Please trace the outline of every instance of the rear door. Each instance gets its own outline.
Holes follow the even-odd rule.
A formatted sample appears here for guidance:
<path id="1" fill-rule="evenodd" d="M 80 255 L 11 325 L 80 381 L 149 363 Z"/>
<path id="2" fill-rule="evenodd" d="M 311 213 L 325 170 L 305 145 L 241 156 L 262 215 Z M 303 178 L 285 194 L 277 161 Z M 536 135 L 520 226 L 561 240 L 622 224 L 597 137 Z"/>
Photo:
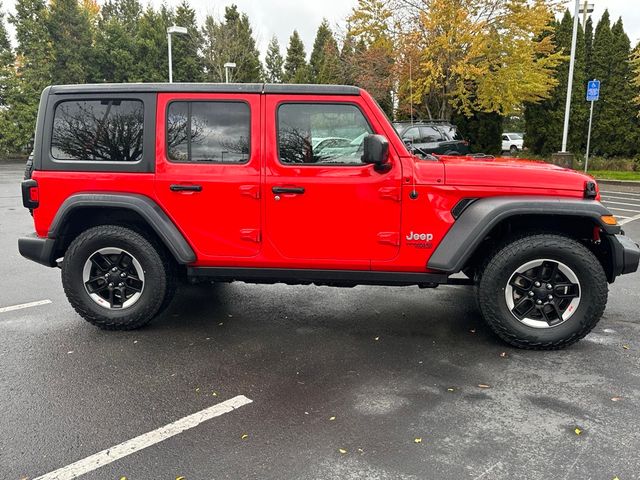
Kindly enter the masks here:
<path id="1" fill-rule="evenodd" d="M 399 249 L 402 171 L 396 152 L 390 147 L 391 171 L 378 173 L 372 165 L 366 165 L 361 162 L 363 138 L 370 133 L 384 133 L 375 118 L 361 98 L 320 96 L 307 100 L 301 100 L 300 96 L 266 95 L 266 129 L 265 226 L 265 239 L 289 265 L 313 268 L 370 268 L 370 261 L 395 258 Z M 330 147 L 313 148 L 322 139 L 334 139 Z"/>
<path id="2" fill-rule="evenodd" d="M 261 237 L 260 224 L 260 164 L 261 160 L 260 127 L 260 94 L 170 94 L 158 94 L 156 145 L 157 164 L 155 190 L 160 203 L 197 252 L 199 259 L 216 258 L 250 257 L 259 254 Z"/>

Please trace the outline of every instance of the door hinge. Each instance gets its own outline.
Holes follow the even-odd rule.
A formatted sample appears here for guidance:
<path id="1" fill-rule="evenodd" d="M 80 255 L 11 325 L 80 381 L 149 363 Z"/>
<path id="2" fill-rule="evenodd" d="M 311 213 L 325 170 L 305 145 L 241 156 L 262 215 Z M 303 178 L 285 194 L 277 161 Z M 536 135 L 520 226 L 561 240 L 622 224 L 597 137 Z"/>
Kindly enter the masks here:
<path id="1" fill-rule="evenodd" d="M 388 199 L 396 201 L 401 201 L 401 191 L 400 187 L 383 187 L 379 189 L 380 197 L 384 199 Z"/>
<path id="2" fill-rule="evenodd" d="M 400 246 L 400 234 L 397 232 L 380 232 L 377 234 L 378 238 L 378 242 L 382 244 L 386 244 L 394 246 Z"/>
<path id="3" fill-rule="evenodd" d="M 243 240 L 250 241 L 258 243 L 261 241 L 261 233 L 260 229 L 241 229 L 240 232 L 240 238 Z"/>
<path id="4" fill-rule="evenodd" d="M 238 188 L 240 188 L 241 195 L 248 196 L 255 199 L 259 199 L 260 197 L 260 187 L 257 185 L 242 185 Z"/>

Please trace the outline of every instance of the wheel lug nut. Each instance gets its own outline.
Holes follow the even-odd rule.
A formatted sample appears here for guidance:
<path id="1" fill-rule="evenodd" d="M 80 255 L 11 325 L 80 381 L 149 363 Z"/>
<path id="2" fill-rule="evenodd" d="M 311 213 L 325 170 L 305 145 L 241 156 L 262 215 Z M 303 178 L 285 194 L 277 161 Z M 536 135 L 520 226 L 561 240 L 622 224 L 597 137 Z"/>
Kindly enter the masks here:
<path id="1" fill-rule="evenodd" d="M 119 287 L 123 287 L 124 285 L 123 281 L 122 283 L 121 281 L 118 285 Z"/>
<path id="2" fill-rule="evenodd" d="M 548 299 L 551 300 L 553 300 L 553 296 L 552 295 L 548 295 Z"/>
<path id="3" fill-rule="evenodd" d="M 529 291 L 528 294 L 530 297 L 534 296 L 534 292 L 533 291 Z"/>
<path id="4" fill-rule="evenodd" d="M 537 281 L 534 283 L 535 287 L 540 287 L 541 285 L 541 283 Z"/>
<path id="5" fill-rule="evenodd" d="M 108 273 L 104 275 L 105 278 L 109 278 L 110 275 Z"/>
<path id="6" fill-rule="evenodd" d="M 126 273 L 122 272 L 120 275 L 121 278 L 126 278 Z"/>
<path id="7" fill-rule="evenodd" d="M 116 272 L 118 270 L 117 267 L 113 267 L 112 270 L 114 272 Z"/>
<path id="8" fill-rule="evenodd" d="M 538 299 L 536 302 L 537 305 L 541 305 L 543 303 L 542 300 Z"/>
<path id="9" fill-rule="evenodd" d="M 549 291 L 550 290 L 554 287 L 550 284 L 547 284 L 546 287 Z"/>
<path id="10" fill-rule="evenodd" d="M 114 287 L 114 283 L 109 283 L 108 286 L 109 288 L 113 288 Z"/>

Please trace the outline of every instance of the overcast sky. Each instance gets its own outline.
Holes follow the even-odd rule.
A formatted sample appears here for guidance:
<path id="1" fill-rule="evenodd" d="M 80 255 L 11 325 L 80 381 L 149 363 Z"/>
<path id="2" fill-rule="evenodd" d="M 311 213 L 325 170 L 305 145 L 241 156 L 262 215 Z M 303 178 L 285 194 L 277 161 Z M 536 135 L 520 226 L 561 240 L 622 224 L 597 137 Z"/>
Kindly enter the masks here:
<path id="1" fill-rule="evenodd" d="M 356 0 L 239 0 L 226 1 L 205 0 L 190 0 L 190 3 L 197 13 L 200 21 L 208 14 L 220 17 L 224 12 L 224 7 L 233 3 L 237 4 L 240 10 L 248 14 L 258 41 L 258 46 L 263 55 L 271 35 L 276 35 L 284 52 L 292 31 L 296 28 L 303 39 L 308 55 L 312 47 L 316 30 L 323 17 L 328 19 L 332 26 L 341 26 L 355 4 Z M 626 32 L 630 37 L 633 47 L 640 41 L 640 0 L 588 0 L 595 4 L 594 21 L 598 20 L 605 8 L 609 9 L 613 21 L 622 16 Z M 15 0 L 1 0 L 5 10 L 12 11 Z M 165 0 L 169 6 L 176 6 L 181 0 Z M 163 0 L 141 0 L 144 2 L 150 2 L 157 6 L 161 4 Z M 567 0 L 566 5 L 572 9 L 575 3 Z"/>

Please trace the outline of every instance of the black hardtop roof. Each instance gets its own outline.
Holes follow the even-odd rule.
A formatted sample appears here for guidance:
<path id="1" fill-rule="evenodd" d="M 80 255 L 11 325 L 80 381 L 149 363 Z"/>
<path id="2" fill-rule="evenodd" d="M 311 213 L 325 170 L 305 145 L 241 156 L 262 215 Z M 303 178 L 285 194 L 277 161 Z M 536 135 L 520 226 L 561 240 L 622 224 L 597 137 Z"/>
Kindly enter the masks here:
<path id="1" fill-rule="evenodd" d="M 360 88 L 353 86 L 337 85 L 287 84 L 239 83 L 114 83 L 102 83 L 100 84 L 56 85 L 50 87 L 50 94 L 112 93 L 156 93 L 160 92 L 177 93 L 246 93 L 320 95 L 360 95 Z"/>

